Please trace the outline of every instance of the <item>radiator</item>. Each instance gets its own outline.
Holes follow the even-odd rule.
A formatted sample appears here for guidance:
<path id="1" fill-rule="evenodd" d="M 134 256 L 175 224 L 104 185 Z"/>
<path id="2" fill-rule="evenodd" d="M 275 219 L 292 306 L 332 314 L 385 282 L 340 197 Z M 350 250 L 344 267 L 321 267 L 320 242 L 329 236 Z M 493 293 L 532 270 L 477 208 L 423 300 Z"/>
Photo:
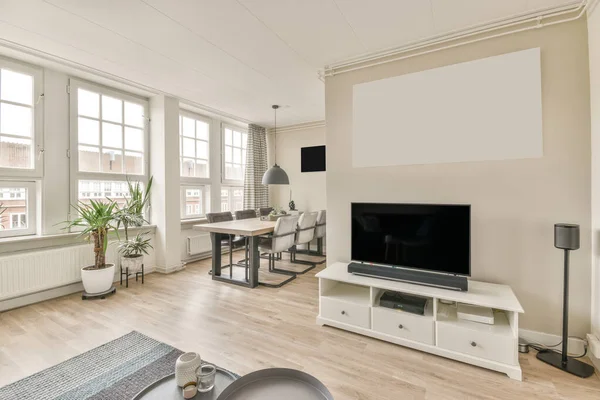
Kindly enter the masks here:
<path id="1" fill-rule="evenodd" d="M 94 253 L 92 244 L 82 244 L 70 246 L 51 248 L 0 256 L 0 301 L 75 283 L 81 282 L 81 267 L 94 264 Z M 117 258 L 116 243 L 110 243 L 106 255 L 106 261 L 114 264 Z M 149 256 L 145 256 L 145 265 L 154 266 L 154 251 Z M 118 274 L 118 263 L 114 273 Z"/>
<path id="2" fill-rule="evenodd" d="M 190 236 L 187 237 L 187 254 L 191 256 L 206 252 L 211 251 L 210 234 L 200 234 L 202 235 Z"/>

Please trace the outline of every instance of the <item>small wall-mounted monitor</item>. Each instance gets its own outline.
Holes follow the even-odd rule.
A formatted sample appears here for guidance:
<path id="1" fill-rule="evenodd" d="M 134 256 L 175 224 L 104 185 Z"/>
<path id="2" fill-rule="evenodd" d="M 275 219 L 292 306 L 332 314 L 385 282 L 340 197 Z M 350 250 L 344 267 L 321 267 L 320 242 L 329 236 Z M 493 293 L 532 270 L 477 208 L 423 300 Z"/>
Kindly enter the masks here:
<path id="1" fill-rule="evenodd" d="M 305 147 L 301 148 L 301 172 L 313 172 L 326 171 L 326 145 L 321 146 Z"/>

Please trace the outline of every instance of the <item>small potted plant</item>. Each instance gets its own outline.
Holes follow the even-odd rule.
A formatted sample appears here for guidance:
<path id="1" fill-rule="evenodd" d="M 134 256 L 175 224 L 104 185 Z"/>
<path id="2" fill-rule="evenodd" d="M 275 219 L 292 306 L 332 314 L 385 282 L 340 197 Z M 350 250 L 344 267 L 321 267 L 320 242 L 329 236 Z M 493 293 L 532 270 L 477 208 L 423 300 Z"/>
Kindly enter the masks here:
<path id="1" fill-rule="evenodd" d="M 143 233 L 139 233 L 133 238 L 119 243 L 118 248 L 120 255 L 122 256 L 121 261 L 121 267 L 129 273 L 135 273 L 141 269 L 143 262 L 143 256 L 149 254 L 148 250 L 153 248 L 151 244 L 150 245 L 151 240 L 148 236 L 148 232 Z"/>
<path id="2" fill-rule="evenodd" d="M 74 220 L 65 222 L 66 228 L 82 228 L 80 236 L 85 237 L 87 241 L 93 243 L 93 250 L 95 254 L 95 258 L 94 265 L 86 266 L 82 267 L 81 272 L 82 281 L 85 291 L 89 295 L 99 294 L 109 291 L 113 283 L 115 272 L 115 265 L 110 263 L 106 263 L 106 252 L 108 245 L 108 237 L 111 230 L 117 230 L 114 224 L 117 210 L 117 204 L 112 201 L 102 201 L 90 200 L 89 204 L 80 201 L 77 205 L 71 205 L 75 211 L 77 216 Z"/>

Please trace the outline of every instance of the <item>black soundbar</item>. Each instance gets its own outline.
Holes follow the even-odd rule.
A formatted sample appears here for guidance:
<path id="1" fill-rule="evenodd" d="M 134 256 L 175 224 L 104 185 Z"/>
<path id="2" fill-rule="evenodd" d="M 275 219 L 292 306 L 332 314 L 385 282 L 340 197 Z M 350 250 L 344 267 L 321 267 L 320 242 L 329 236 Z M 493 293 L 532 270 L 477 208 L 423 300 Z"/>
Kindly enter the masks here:
<path id="1" fill-rule="evenodd" d="M 424 271 L 374 265 L 352 262 L 348 266 L 348 272 L 358 275 L 384 279 L 401 281 L 406 282 L 461 291 L 468 291 L 468 281 L 466 277 L 433 273 Z"/>

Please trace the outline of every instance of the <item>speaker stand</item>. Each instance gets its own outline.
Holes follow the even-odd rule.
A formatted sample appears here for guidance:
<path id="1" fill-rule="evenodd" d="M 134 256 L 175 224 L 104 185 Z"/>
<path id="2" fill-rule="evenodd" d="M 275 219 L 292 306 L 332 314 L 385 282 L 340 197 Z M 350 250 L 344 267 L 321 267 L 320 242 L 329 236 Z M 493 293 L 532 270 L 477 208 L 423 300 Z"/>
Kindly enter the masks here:
<path id="1" fill-rule="evenodd" d="M 564 282 L 563 305 L 563 326 L 562 349 L 562 353 L 550 350 L 542 351 L 538 352 L 536 358 L 557 368 L 582 378 L 590 377 L 594 372 L 594 367 L 571 357 L 567 357 L 568 341 L 568 308 L 569 286 L 569 250 L 564 248 Z"/>

